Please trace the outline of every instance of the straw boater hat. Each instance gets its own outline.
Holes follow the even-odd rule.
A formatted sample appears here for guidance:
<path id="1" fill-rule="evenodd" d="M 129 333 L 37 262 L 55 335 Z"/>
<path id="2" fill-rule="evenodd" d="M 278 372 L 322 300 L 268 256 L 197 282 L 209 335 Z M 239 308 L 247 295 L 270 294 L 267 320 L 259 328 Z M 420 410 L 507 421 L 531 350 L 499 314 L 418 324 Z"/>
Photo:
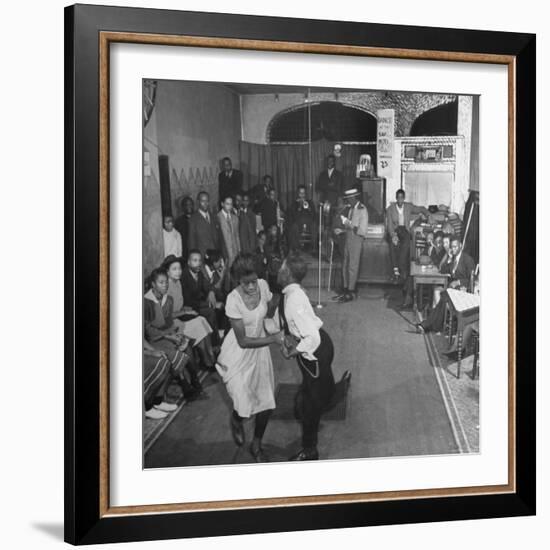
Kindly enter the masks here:
<path id="1" fill-rule="evenodd" d="M 353 198 L 351 197 L 356 197 L 360 196 L 361 193 L 360 192 L 357 188 L 352 188 L 345 191 L 345 192 L 343 196 L 344 199 Z"/>

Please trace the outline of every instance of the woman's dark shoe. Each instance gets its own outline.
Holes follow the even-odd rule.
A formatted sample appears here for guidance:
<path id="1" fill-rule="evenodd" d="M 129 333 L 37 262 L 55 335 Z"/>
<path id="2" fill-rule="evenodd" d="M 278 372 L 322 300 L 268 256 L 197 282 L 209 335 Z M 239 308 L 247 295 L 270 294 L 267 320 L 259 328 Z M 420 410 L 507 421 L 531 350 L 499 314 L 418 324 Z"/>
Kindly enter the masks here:
<path id="1" fill-rule="evenodd" d="M 265 453 L 261 446 L 255 447 L 252 443 L 249 448 L 250 453 L 257 463 L 265 463 L 269 462 L 269 458 L 268 457 Z"/>
<path id="2" fill-rule="evenodd" d="M 295 455 L 289 458 L 289 461 L 304 461 L 319 460 L 319 454 L 317 448 L 311 449 L 303 449 Z"/>
<path id="3" fill-rule="evenodd" d="M 245 441 L 245 435 L 244 431 L 243 422 L 235 419 L 232 414 L 230 422 L 232 434 L 233 438 L 235 442 L 239 447 L 244 445 Z"/>

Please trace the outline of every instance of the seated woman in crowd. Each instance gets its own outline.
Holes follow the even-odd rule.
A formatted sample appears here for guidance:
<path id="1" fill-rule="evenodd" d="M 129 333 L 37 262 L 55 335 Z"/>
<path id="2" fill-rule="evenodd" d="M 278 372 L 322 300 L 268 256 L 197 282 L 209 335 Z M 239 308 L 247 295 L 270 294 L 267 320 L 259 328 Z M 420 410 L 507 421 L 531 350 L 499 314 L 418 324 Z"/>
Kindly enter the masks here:
<path id="1" fill-rule="evenodd" d="M 268 227 L 266 236 L 265 251 L 267 258 L 267 279 L 272 292 L 280 293 L 281 291 L 280 287 L 277 282 L 277 275 L 286 254 L 283 239 L 280 233 L 277 225 L 272 225 Z"/>
<path id="2" fill-rule="evenodd" d="M 183 270 L 181 260 L 173 256 L 169 256 L 164 262 L 162 267 L 166 272 L 168 276 L 168 290 L 167 294 L 172 298 L 173 304 L 172 318 L 181 321 L 183 334 L 188 338 L 193 340 L 193 347 L 196 347 L 203 363 L 206 368 L 213 368 L 215 361 L 211 340 L 211 335 L 213 331 L 211 327 L 204 317 L 200 316 L 194 309 L 184 304 L 183 292 L 181 279 Z"/>
<path id="3" fill-rule="evenodd" d="M 156 349 L 144 339 L 143 344 L 144 367 L 143 372 L 145 415 L 149 419 L 163 419 L 171 412 L 177 409 L 177 405 L 166 401 L 166 391 L 172 378 L 171 364 L 165 352 Z"/>
<path id="4" fill-rule="evenodd" d="M 186 399 L 193 399 L 202 394 L 202 386 L 199 380 L 189 340 L 184 333 L 184 323 L 177 319 L 173 319 L 173 299 L 168 294 L 168 277 L 164 269 L 158 268 L 152 271 L 149 281 L 150 288 L 144 296 L 144 326 L 145 339 L 155 349 L 165 352 L 172 366 L 172 374 L 180 384 Z M 184 377 L 187 370 L 190 382 Z"/>

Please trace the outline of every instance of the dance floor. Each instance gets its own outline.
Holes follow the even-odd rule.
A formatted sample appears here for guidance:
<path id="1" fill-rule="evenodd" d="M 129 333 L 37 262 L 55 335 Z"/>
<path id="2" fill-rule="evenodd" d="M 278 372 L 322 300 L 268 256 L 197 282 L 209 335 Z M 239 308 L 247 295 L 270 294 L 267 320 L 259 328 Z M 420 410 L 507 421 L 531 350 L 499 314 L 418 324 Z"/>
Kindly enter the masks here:
<path id="1" fill-rule="evenodd" d="M 334 374 L 337 382 L 347 368 L 352 372 L 352 378 L 344 413 L 328 414 L 322 420 L 319 436 L 320 459 L 332 459 L 450 454 L 459 452 L 438 385 L 428 358 L 424 339 L 409 322 L 410 314 L 401 315 L 393 308 L 401 296 L 399 291 L 375 287 L 360 289 L 359 299 L 348 304 L 325 303 L 325 307 L 317 311 L 335 344 Z M 247 447 L 239 448 L 233 442 L 229 426 L 231 406 L 223 384 L 214 373 L 205 380 L 208 399 L 185 405 L 146 454 L 144 462 L 146 468 L 243 463 L 253 462 Z M 272 461 L 284 461 L 300 448 L 300 426 L 291 413 L 274 415 L 268 426 L 264 441 L 264 447 Z M 285 361 L 276 349 L 272 349 L 276 385 L 299 384 L 300 374 L 294 361 Z M 247 434 L 250 441 L 252 422 L 247 422 Z M 312 299 L 317 296 L 311 288 Z"/>

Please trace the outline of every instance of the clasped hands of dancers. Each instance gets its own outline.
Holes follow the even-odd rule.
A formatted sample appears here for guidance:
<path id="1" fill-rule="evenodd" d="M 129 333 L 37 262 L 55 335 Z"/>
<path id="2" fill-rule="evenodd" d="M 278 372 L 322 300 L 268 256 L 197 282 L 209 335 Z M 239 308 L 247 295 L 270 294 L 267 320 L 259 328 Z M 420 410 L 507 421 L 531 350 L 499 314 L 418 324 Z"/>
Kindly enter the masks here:
<path id="1" fill-rule="evenodd" d="M 262 446 L 262 441 L 270 416 L 275 407 L 273 367 L 269 345 L 278 344 L 285 359 L 295 358 L 302 375 L 301 400 L 302 447 L 290 460 L 317 460 L 319 456 L 317 445 L 319 424 L 322 413 L 331 408 L 335 394 L 335 384 L 332 368 L 334 349 L 329 335 L 321 328 L 323 323 L 315 314 L 305 291 L 300 285 L 307 272 L 307 264 L 299 254 L 291 254 L 284 261 L 278 273 L 277 281 L 282 289 L 282 297 L 272 294 L 266 281 L 258 278 L 254 257 L 250 254 L 240 254 L 234 261 L 231 267 L 232 276 L 237 285 L 227 297 L 226 312 L 232 326 L 223 342 L 216 367 L 224 382 L 233 404 L 230 422 L 233 438 L 238 446 L 245 445 L 244 419 L 255 416 L 254 434 L 249 450 L 256 462 L 269 462 L 268 458 Z M 347 370 L 341 379 L 348 385 L 351 374 Z"/>

